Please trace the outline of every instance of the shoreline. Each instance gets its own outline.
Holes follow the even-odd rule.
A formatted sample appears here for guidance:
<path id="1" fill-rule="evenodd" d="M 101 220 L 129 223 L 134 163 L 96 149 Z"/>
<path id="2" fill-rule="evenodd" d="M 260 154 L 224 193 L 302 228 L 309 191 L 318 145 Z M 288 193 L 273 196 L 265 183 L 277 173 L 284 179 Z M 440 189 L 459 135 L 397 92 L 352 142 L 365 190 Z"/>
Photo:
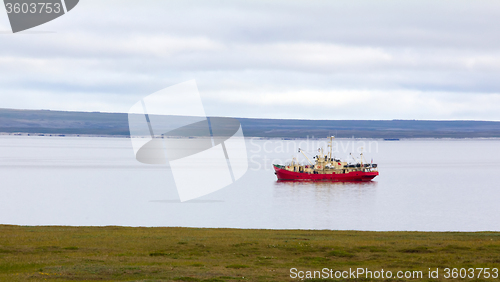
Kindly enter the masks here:
<path id="1" fill-rule="evenodd" d="M 388 140 L 384 138 L 356 137 L 350 138 L 339 137 L 334 140 L 346 141 L 353 140 L 373 140 L 389 142 L 410 141 L 420 141 L 445 140 L 449 141 L 472 140 L 500 140 L 500 137 L 425 137 L 403 138 L 398 138 L 398 140 Z M 0 136 L 8 136 L 31 137 L 58 137 L 62 138 L 67 137 L 76 138 L 74 137 L 89 138 L 117 138 L 130 139 L 130 136 L 122 135 L 114 135 L 92 134 L 56 134 L 38 133 L 8 132 L 0 132 Z M 305 141 L 309 140 L 314 141 L 319 141 L 326 140 L 326 137 L 322 138 L 309 137 L 303 138 L 277 137 L 267 137 L 249 136 L 244 139 L 267 140 L 294 141 Z M 169 137 L 174 139 L 201 138 L 199 137 Z M 148 136 L 143 137 L 148 139 Z"/>
<path id="2" fill-rule="evenodd" d="M 333 135 L 343 138 L 350 138 L 354 136 L 358 138 L 392 139 L 419 138 L 500 138 L 500 121 L 459 120 L 341 120 L 331 119 L 325 120 L 287 119 L 239 118 L 235 117 L 239 122 L 246 137 L 252 137 L 304 139 L 308 136 L 325 137 Z M 28 110 L 0 109 L 0 132 L 17 134 L 22 131 L 26 134 L 66 135 L 115 136 L 125 137 L 129 135 L 128 113 L 75 112 L 38 110 Z M 171 127 L 175 128 L 184 124 L 172 121 Z"/>
<path id="3" fill-rule="evenodd" d="M 137 229 L 182 229 L 205 230 L 215 230 L 238 231 L 242 231 L 269 232 L 273 231 L 286 232 L 349 232 L 374 233 L 412 233 L 435 234 L 456 234 L 495 233 L 500 237 L 500 231 L 490 230 L 478 230 L 470 231 L 450 230 L 440 231 L 418 230 L 367 230 L 345 229 L 316 229 L 286 228 L 258 228 L 252 227 L 248 228 L 230 227 L 204 227 L 182 226 L 141 226 L 119 225 L 63 225 L 59 224 L 49 225 L 29 225 L 4 223 L 0 223 L 0 230 L 2 227 L 25 228 L 95 228 L 99 229 L 114 228 Z"/>

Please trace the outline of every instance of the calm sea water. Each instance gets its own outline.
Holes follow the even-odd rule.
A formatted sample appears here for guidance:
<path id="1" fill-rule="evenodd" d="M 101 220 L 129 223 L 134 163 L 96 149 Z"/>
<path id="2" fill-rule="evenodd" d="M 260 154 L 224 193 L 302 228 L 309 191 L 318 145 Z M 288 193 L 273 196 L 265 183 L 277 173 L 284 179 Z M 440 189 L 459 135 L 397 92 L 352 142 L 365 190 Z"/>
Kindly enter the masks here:
<path id="1" fill-rule="evenodd" d="M 410 140 L 392 141 L 343 139 L 336 142 L 334 147 L 337 156 L 345 159 L 349 152 L 356 152 L 363 146 L 365 159 L 379 164 L 380 177 L 369 183 L 277 182 L 271 166 L 272 162 L 283 162 L 295 155 L 298 147 L 313 153 L 317 146 L 324 145 L 325 140 L 292 141 L 247 139 L 249 171 L 240 179 L 228 187 L 198 199 L 180 203 L 169 165 L 144 165 L 135 160 L 129 138 L 97 138 L 0 136 L 0 224 L 37 225 L 103 225 L 212 227 L 298 229 L 457 231 L 500 230 L 500 190 L 497 178 L 500 174 L 500 140 Z"/>

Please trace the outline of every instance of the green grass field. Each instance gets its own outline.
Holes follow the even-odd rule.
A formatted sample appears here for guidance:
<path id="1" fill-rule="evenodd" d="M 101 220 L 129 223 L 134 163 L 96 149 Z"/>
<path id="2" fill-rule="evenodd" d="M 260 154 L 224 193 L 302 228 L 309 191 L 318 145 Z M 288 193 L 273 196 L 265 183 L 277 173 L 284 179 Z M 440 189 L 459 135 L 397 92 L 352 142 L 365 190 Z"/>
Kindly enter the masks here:
<path id="1" fill-rule="evenodd" d="M 290 269 L 319 271 L 323 268 L 346 271 L 350 268 L 366 268 L 372 271 L 405 271 L 410 270 L 423 271 L 424 277 L 413 281 L 452 281 L 456 279 L 444 279 L 444 268 L 500 268 L 500 233 L 435 233 L 413 232 L 365 232 L 343 231 L 208 229 L 182 228 L 75 227 L 41 227 L 0 225 L 0 281 L 73 281 L 77 280 L 94 281 L 283 281 L 300 280 L 290 278 Z M 316 279 L 312 281 L 404 281 L 408 279 L 334 279 L 330 280 Z M 439 269 L 440 279 L 427 278 L 428 268 Z M 475 278 L 473 279 L 458 279 L 462 281 L 499 281 L 499 278 Z"/>

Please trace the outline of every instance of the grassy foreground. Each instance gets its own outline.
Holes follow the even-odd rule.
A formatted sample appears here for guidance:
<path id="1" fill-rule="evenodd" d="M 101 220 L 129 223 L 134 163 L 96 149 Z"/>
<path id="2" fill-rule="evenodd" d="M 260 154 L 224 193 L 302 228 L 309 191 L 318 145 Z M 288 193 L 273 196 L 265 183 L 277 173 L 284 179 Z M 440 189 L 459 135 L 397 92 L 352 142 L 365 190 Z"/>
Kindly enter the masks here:
<path id="1" fill-rule="evenodd" d="M 387 270 L 422 270 L 425 277 L 414 281 L 452 281 L 456 279 L 445 279 L 441 271 L 447 267 L 467 268 L 474 267 L 500 268 L 500 233 L 433 233 L 411 232 L 364 232 L 342 231 L 206 229 L 182 228 L 75 227 L 32 227 L 0 225 L 0 281 L 37 281 L 41 280 L 72 281 L 76 280 L 97 281 L 276 281 L 299 280 L 290 278 L 290 267 L 305 271 L 326 268 L 345 271 L 351 268 L 367 268 L 372 271 Z M 428 268 L 440 268 L 440 279 L 427 278 Z M 499 281 L 500 278 L 479 279 L 475 278 L 466 281 Z M 372 279 L 376 281 L 404 281 L 407 279 Z M 368 281 L 371 279 L 359 279 L 358 281 Z M 334 280 L 315 280 L 318 281 L 338 281 Z"/>

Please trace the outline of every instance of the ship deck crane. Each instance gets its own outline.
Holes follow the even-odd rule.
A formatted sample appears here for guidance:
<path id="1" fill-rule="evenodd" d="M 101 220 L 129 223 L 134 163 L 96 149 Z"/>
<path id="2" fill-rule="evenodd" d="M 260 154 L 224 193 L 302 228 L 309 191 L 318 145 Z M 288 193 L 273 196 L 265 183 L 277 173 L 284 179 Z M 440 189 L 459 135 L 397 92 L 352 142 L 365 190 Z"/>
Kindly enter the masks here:
<path id="1" fill-rule="evenodd" d="M 298 151 L 303 154 L 308 161 L 311 165 L 314 165 L 307 156 L 304 152 L 304 151 L 299 148 Z"/>

